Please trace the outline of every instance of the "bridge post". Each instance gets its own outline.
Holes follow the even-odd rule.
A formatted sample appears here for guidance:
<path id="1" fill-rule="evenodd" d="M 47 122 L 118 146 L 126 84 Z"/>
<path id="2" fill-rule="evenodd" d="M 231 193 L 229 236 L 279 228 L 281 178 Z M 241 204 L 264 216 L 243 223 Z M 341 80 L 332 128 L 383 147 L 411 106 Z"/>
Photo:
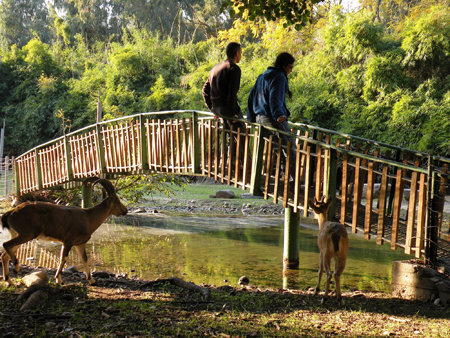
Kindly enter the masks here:
<path id="1" fill-rule="evenodd" d="M 64 145 L 66 161 L 66 168 L 68 176 L 68 180 L 71 181 L 73 180 L 72 161 L 70 146 L 67 135 L 64 135 Z"/>
<path id="2" fill-rule="evenodd" d="M 200 154 L 201 150 L 200 147 L 200 143 L 198 135 L 198 114 L 197 112 L 193 112 L 192 120 L 193 120 L 191 133 L 192 149 L 192 167 L 193 173 L 199 173 L 201 172 L 200 167 Z"/>
<path id="3" fill-rule="evenodd" d="M 144 172 L 149 170 L 148 149 L 146 133 L 146 129 L 145 120 L 142 114 L 139 115 L 140 131 L 140 139 L 141 159 L 142 171 Z"/>
<path id="4" fill-rule="evenodd" d="M 438 244 L 437 246 L 438 236 L 438 230 L 439 202 L 439 186 L 437 178 L 436 180 L 437 173 L 434 169 L 435 161 L 430 154 L 428 162 L 428 187 L 431 187 L 428 189 L 427 216 L 426 227 L 425 260 L 429 263 L 434 264 L 437 260 L 437 252 Z"/>
<path id="5" fill-rule="evenodd" d="M 39 148 L 36 148 L 35 153 L 35 166 L 37 180 L 38 190 L 40 190 L 43 188 L 42 181 L 42 172 L 40 162 L 39 152 Z"/>
<path id="6" fill-rule="evenodd" d="M 337 153 L 336 149 L 330 148 L 329 153 L 330 158 L 327 182 L 327 191 L 326 195 L 329 196 L 331 195 L 333 201 L 329 209 L 328 214 L 328 220 L 333 220 L 336 216 L 336 202 L 337 180 L 337 166 L 338 162 Z"/>
<path id="7" fill-rule="evenodd" d="M 299 222 L 300 218 L 299 216 L 299 212 L 294 212 L 294 208 L 292 206 L 288 206 L 285 210 L 284 233 L 284 241 L 283 264 L 283 269 L 299 269 L 299 251 L 300 247 L 299 242 Z"/>
<path id="8" fill-rule="evenodd" d="M 106 173 L 106 169 L 105 154 L 104 148 L 103 135 L 101 131 L 101 126 L 98 122 L 96 125 L 96 130 L 98 146 L 99 160 L 100 161 L 101 173 Z"/>
<path id="9" fill-rule="evenodd" d="M 254 142 L 255 142 L 252 161 L 252 169 L 250 181 L 250 193 L 254 196 L 262 196 L 261 185 L 261 174 L 263 162 L 264 140 L 263 134 L 264 130 L 264 126 L 259 126 L 259 132 L 255 129 L 254 133 L 255 137 Z"/>

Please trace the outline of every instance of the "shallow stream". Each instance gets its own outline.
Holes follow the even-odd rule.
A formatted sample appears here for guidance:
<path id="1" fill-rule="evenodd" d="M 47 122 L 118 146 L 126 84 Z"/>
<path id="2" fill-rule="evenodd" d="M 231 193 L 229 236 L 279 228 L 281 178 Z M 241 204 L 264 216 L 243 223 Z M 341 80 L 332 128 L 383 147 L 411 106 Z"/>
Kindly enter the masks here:
<path id="1" fill-rule="evenodd" d="M 122 273 L 148 280 L 177 276 L 197 284 L 224 285 L 237 286 L 238 279 L 244 275 L 249 278 L 251 284 L 262 287 L 302 289 L 315 286 L 318 266 L 317 231 L 317 222 L 309 219 L 301 220 L 300 237 L 300 269 L 290 270 L 283 274 L 282 262 L 283 250 L 283 216 L 223 216 L 173 215 L 157 214 L 151 215 L 135 214 L 122 218 L 116 218 L 113 223 L 102 225 L 94 234 L 87 249 L 93 270 Z M 366 241 L 359 235 L 350 234 L 350 247 L 347 265 L 342 278 L 343 290 L 358 290 L 390 291 L 391 271 L 392 261 L 412 258 L 403 254 L 401 250 L 393 251 L 388 244 L 381 246 L 376 245 L 374 240 Z M 82 270 L 83 267 L 74 250 L 71 251 L 72 263 Z M 57 254 L 59 248 L 53 244 L 46 247 Z"/>

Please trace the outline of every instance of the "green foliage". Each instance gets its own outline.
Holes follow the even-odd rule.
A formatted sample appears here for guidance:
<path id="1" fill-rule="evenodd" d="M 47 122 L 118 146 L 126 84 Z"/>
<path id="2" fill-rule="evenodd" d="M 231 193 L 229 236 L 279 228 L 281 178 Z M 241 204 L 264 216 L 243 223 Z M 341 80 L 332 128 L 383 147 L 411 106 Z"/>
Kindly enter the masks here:
<path id="1" fill-rule="evenodd" d="M 376 100 L 380 96 L 382 97 L 408 85 L 408 79 L 401 64 L 402 64 L 402 51 L 395 51 L 391 53 L 386 53 L 372 58 L 368 60 L 365 66 L 365 72 L 363 88 L 364 93 L 363 96 L 366 101 Z"/>
<path id="2" fill-rule="evenodd" d="M 154 193 L 163 193 L 167 196 L 174 194 L 174 187 L 179 187 L 184 188 L 188 182 L 186 178 L 178 175 L 160 174 L 150 174 L 146 175 L 135 175 L 122 177 L 117 183 L 117 189 L 119 190 L 120 197 L 131 203 L 138 203 L 143 198 L 151 196 Z"/>
<path id="3" fill-rule="evenodd" d="M 383 46 L 382 38 L 384 29 L 380 24 L 374 23 L 371 13 L 365 11 L 344 16 L 339 7 L 335 7 L 330 13 L 327 26 L 322 31 L 321 37 L 324 43 L 323 49 L 331 56 L 337 67 L 346 67 L 356 63 L 362 63 L 367 59 L 371 57 L 379 51 Z"/>
<path id="4" fill-rule="evenodd" d="M 0 5 L 0 76 L 0 116 L 6 119 L 5 154 L 16 155 L 68 131 L 67 125 L 61 126 L 61 121 L 70 121 L 73 130 L 95 123 L 97 100 L 102 103 L 104 120 L 144 112 L 187 109 L 206 110 L 201 93 L 201 89 L 212 66 L 226 58 L 223 45 L 239 36 L 243 49 L 241 86 L 238 97 L 241 108 L 245 112 L 248 95 L 258 75 L 273 63 L 280 48 L 293 53 L 296 59 L 294 72 L 288 77 L 293 99 L 287 101 L 293 122 L 305 121 L 319 126 L 418 150 L 450 156 L 447 121 L 449 116 L 450 68 L 450 11 L 448 7 L 423 3 L 415 7 L 408 3 L 411 15 L 405 18 L 401 12 L 401 3 L 396 3 L 389 14 L 387 6 L 379 7 L 382 12 L 360 11 L 346 14 L 339 6 L 317 6 L 316 23 L 296 32 L 291 28 L 283 30 L 283 21 L 273 22 L 260 21 L 253 28 L 244 19 L 231 30 L 220 35 L 224 40 L 215 39 L 219 27 L 229 27 L 229 18 L 218 13 L 211 15 L 219 7 L 219 0 L 170 2 L 142 2 L 134 0 L 125 3 L 96 1 L 88 8 L 83 8 L 83 0 L 55 2 L 55 8 L 49 7 L 44 21 L 42 0 L 19 1 L 21 8 L 41 13 L 34 15 L 48 26 L 26 35 L 26 40 L 14 46 L 2 28 L 6 21 L 23 15 L 11 7 L 12 1 L 3 1 Z M 242 15 L 245 6 L 255 7 L 258 2 L 242 3 L 233 0 Z M 291 2 L 280 1 L 264 3 L 268 6 L 292 6 Z M 284 9 L 280 7 L 268 15 L 280 16 Z M 24 31 L 13 25 L 11 35 Z M 389 25 L 383 19 L 396 17 Z M 62 18 L 56 14 L 62 11 L 68 14 Z M 32 27 L 29 21 L 24 22 L 25 27 Z M 145 17 L 157 19 L 150 23 Z"/>
<path id="5" fill-rule="evenodd" d="M 323 0 L 302 0 L 298 1 L 284 0 L 273 1 L 259 0 L 241 1 L 243 0 L 228 0 L 223 3 L 222 8 L 233 7 L 230 11 L 230 16 L 235 17 L 236 13 L 244 10 L 248 10 L 250 20 L 253 21 L 258 17 L 263 17 L 269 20 L 285 19 L 287 21 L 286 25 L 295 25 L 296 30 L 300 30 L 303 25 L 310 20 L 312 13 L 312 6 L 322 1 Z"/>
<path id="6" fill-rule="evenodd" d="M 448 58 L 450 54 L 450 13 L 447 6 L 437 6 L 431 8 L 415 20 L 406 20 L 405 26 L 400 35 L 403 38 L 402 43 L 402 48 L 406 53 L 403 63 L 411 67 L 415 70 L 420 70 L 417 74 L 418 77 L 427 79 L 427 77 L 447 75 L 450 69 Z"/>

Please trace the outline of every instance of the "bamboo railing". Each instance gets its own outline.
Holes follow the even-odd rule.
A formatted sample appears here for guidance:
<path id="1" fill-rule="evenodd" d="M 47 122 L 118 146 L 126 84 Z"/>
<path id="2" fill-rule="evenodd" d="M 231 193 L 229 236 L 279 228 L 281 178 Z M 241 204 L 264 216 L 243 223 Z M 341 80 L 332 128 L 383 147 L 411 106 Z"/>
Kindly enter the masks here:
<path id="1" fill-rule="evenodd" d="M 329 214 L 350 227 L 354 233 L 361 232 L 366 239 L 375 238 L 377 243 L 390 242 L 392 250 L 401 247 L 408 254 L 431 259 L 450 256 L 448 225 L 444 218 L 449 159 L 441 158 L 304 124 L 293 124 L 292 144 L 283 145 L 271 133 L 280 131 L 247 122 L 245 130 L 225 129 L 221 120 L 214 119 L 211 113 L 192 111 L 172 111 L 135 115 L 96 124 L 77 131 L 37 147 L 18 157 L 15 162 L 16 194 L 21 195 L 41 189 L 47 189 L 94 176 L 157 173 L 206 176 L 252 192 L 308 216 L 307 200 L 324 195 L 336 196 Z M 281 175 L 282 149 L 287 153 L 285 179 Z M 229 136 L 236 141 L 236 155 L 232 154 Z M 289 173 L 289 163 L 294 163 L 294 172 Z"/>

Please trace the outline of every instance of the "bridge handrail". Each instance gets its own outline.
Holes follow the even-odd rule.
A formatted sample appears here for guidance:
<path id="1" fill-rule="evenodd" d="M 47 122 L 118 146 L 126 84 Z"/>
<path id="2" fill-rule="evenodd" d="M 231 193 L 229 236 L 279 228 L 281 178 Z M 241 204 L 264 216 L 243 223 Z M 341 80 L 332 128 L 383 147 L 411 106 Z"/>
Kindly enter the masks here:
<path id="1" fill-rule="evenodd" d="M 142 117 L 142 116 L 184 114 L 200 114 L 210 118 L 214 118 L 214 114 L 210 112 L 194 110 L 172 110 L 168 111 L 149 112 L 130 115 L 100 122 L 84 127 L 60 137 L 37 146 L 31 149 L 17 157 L 18 159 L 27 154 L 36 150 L 56 143 L 72 136 L 81 134 L 86 131 L 94 130 L 98 126 L 106 125 L 117 122 L 136 119 Z M 289 122 L 290 125 L 299 128 L 305 128 L 345 138 L 345 139 L 358 141 L 376 146 L 403 152 L 407 152 L 411 154 L 425 158 L 435 159 L 446 163 L 450 163 L 450 159 L 443 157 L 396 146 L 390 145 L 385 143 L 372 140 L 315 126 L 304 123 L 293 123 Z M 370 155 L 366 155 L 362 153 L 348 150 L 343 148 L 330 145 L 313 139 L 308 139 L 310 143 L 323 145 L 325 147 L 334 149 L 340 152 L 355 156 L 360 156 L 366 159 L 373 159 Z M 414 166 L 402 167 L 404 165 L 394 160 L 382 160 L 379 158 L 376 159 L 381 163 L 390 164 L 397 163 L 399 167 L 409 169 Z M 291 136 L 298 137 L 298 135 L 292 133 L 281 131 L 275 128 L 265 127 L 266 129 Z M 257 123 L 248 122 L 246 119 L 230 118 L 232 120 L 243 122 L 250 126 L 258 126 Z"/>

